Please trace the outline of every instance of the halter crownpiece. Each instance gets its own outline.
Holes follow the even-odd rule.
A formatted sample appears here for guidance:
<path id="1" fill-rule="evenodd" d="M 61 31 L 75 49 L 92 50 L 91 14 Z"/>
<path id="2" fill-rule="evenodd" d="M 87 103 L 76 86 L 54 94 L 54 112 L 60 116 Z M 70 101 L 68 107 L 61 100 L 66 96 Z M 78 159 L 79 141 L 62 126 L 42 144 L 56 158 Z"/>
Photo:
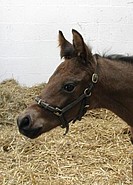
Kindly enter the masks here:
<path id="1" fill-rule="evenodd" d="M 91 96 L 91 92 L 94 86 L 98 81 L 98 75 L 96 72 L 92 74 L 92 79 L 90 80 L 92 80 L 89 85 L 89 87 L 84 90 L 83 94 L 82 94 L 75 100 L 69 104 L 67 105 L 63 108 L 62 109 L 58 107 L 54 107 L 48 104 L 41 99 L 42 98 L 36 97 L 35 100 L 40 107 L 51 112 L 59 118 L 61 122 L 61 128 L 66 128 L 66 130 L 64 134 L 65 136 L 68 133 L 69 129 L 69 121 L 67 120 L 66 119 L 64 114 L 69 110 L 79 103 L 80 102 L 81 102 L 81 106 L 79 111 L 77 115 L 73 120 L 73 124 L 76 120 L 79 120 L 80 121 L 82 117 L 86 112 L 87 111 L 87 107 L 89 107 L 89 104 L 87 104 L 87 99 Z M 97 63 L 96 59 L 95 58 L 94 56 L 94 58 L 96 62 Z"/>

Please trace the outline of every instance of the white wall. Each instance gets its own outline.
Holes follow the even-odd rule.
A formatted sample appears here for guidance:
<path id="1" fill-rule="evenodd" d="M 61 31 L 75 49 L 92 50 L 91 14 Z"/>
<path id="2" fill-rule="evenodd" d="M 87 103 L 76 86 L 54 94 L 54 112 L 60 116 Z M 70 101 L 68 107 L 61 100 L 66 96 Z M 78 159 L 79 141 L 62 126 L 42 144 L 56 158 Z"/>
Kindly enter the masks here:
<path id="1" fill-rule="evenodd" d="M 64 1 L 60 0 L 0 0 L 0 81 L 9 78 L 14 78 L 22 84 L 30 86 L 37 83 L 46 82 L 48 78 L 59 64 L 60 63 L 58 43 L 57 40 L 58 34 L 58 30 L 62 30 L 67 38 L 71 41 L 71 29 L 73 28 L 82 33 L 87 43 L 89 43 L 92 47 L 94 52 L 103 52 L 129 54 L 133 54 L 133 0 L 68 0 Z"/>

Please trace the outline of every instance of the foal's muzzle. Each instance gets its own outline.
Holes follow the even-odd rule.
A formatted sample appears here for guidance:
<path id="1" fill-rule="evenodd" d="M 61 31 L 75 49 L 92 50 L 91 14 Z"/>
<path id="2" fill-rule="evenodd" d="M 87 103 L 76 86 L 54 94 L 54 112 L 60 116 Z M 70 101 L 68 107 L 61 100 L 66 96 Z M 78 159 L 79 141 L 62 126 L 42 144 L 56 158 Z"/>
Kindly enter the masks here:
<path id="1" fill-rule="evenodd" d="M 18 117 L 17 122 L 18 127 L 20 132 L 21 133 L 26 136 L 32 139 L 37 137 L 41 134 L 42 126 L 37 127 L 33 127 L 32 120 L 30 116 L 31 115 L 26 115 L 22 117 Z"/>

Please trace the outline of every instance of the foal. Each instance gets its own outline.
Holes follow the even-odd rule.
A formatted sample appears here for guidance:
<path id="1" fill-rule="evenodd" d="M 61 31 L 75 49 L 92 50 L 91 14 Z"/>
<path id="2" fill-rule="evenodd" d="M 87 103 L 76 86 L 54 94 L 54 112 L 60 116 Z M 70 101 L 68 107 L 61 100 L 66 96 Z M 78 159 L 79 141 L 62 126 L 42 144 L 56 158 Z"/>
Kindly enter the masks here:
<path id="1" fill-rule="evenodd" d="M 126 57 L 118 55 L 114 55 L 106 57 L 102 57 L 98 55 L 93 55 L 90 48 L 86 45 L 81 34 L 76 31 L 77 30 L 72 30 L 73 38 L 73 43 L 68 42 L 61 31 L 59 31 L 59 36 L 60 56 L 65 60 L 57 68 L 49 80 L 48 83 L 42 92 L 39 97 L 36 98 L 36 104 L 35 102 L 31 105 L 19 116 L 17 121 L 20 132 L 30 138 L 35 138 L 44 133 L 58 126 L 65 128 L 67 133 L 69 128 L 69 123 L 72 121 L 80 120 L 85 113 L 87 109 L 89 110 L 99 108 L 105 108 L 113 112 L 124 120 L 127 124 L 131 126 L 131 134 L 133 135 L 133 61 L 133 57 Z M 133 141 L 133 136 L 132 136 L 131 140 Z"/>

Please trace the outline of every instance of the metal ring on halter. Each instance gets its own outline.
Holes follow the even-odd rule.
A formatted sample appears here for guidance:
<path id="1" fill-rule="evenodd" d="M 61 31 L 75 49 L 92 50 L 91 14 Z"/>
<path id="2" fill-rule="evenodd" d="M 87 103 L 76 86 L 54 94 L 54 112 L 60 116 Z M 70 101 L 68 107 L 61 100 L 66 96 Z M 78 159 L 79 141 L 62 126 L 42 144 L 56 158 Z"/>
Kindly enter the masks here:
<path id="1" fill-rule="evenodd" d="M 91 92 L 89 92 L 89 95 L 87 91 L 90 89 L 86 88 L 84 91 L 84 93 L 86 96 L 87 97 L 91 96 Z"/>
<path id="2" fill-rule="evenodd" d="M 93 73 L 92 77 L 92 81 L 93 83 L 97 83 L 98 79 L 98 74 L 97 73 Z"/>

